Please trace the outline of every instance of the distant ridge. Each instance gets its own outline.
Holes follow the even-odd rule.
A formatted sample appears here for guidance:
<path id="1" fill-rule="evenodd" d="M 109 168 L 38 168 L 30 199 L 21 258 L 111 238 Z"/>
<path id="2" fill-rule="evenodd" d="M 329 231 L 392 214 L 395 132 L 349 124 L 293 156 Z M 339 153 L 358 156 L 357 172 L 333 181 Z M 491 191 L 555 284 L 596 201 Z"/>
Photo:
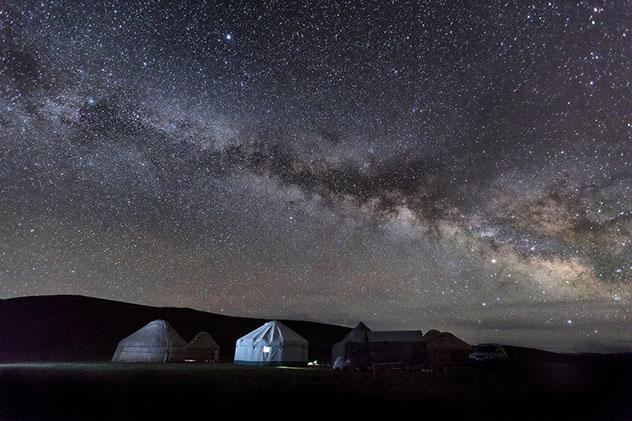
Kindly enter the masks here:
<path id="1" fill-rule="evenodd" d="M 221 361 L 233 361 L 235 340 L 267 321 L 263 319 L 228 316 L 185 308 L 156 307 L 77 295 L 51 295 L 0 299 L 0 362 L 57 361 L 110 361 L 119 341 L 153 320 L 160 319 L 166 320 L 188 342 L 200 331 L 208 331 L 219 345 Z M 306 321 L 280 320 L 309 341 L 309 358 L 328 362 L 331 358 L 331 346 L 341 340 L 351 329 L 346 327 Z M 430 329 L 424 335 L 432 362 L 440 364 L 465 364 L 472 346 L 450 333 Z M 572 354 L 560 354 L 523 347 L 505 346 L 513 360 L 526 361 L 539 361 L 557 358 L 568 358 Z"/>

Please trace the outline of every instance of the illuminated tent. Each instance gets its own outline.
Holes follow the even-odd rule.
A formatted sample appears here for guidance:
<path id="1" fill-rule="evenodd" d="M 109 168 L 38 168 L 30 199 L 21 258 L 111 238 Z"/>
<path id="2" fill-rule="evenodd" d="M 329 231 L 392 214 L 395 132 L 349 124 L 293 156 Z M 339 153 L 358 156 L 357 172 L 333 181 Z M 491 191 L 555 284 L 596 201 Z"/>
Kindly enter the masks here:
<path id="1" fill-rule="evenodd" d="M 198 333 L 187 345 L 186 359 L 192 361 L 198 361 L 202 362 L 207 361 L 217 361 L 219 358 L 219 351 L 220 349 L 218 345 L 208 332 L 203 331 Z"/>
<path id="2" fill-rule="evenodd" d="M 426 344 L 421 331 L 373 331 L 361 323 L 345 336 L 343 340 L 333 345 L 332 350 L 332 360 L 335 368 L 347 366 L 365 368 L 371 365 L 385 365 L 416 366 L 428 363 L 428 353 Z"/>
<path id="3" fill-rule="evenodd" d="M 308 341 L 278 321 L 271 321 L 244 336 L 237 340 L 234 360 L 236 364 L 259 364 L 263 365 L 298 364 L 305 364 L 308 359 Z"/>
<path id="4" fill-rule="evenodd" d="M 186 353 L 187 342 L 164 320 L 156 320 L 151 322 L 136 332 L 120 341 L 112 359 L 113 362 L 173 362 L 184 361 Z"/>

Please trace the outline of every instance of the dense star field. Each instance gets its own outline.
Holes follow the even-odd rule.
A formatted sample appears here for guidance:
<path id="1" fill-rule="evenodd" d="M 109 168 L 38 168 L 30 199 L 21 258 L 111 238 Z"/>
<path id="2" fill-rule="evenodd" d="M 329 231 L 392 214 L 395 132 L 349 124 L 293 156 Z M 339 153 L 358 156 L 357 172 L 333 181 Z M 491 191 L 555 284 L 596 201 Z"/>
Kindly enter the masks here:
<path id="1" fill-rule="evenodd" d="M 305 319 L 350 324 L 363 320 L 374 328 L 440 328 L 472 341 L 496 341 L 562 350 L 622 350 L 632 346 L 632 142 L 632 6 L 629 2 L 513 1 L 419 1 L 228 2 L 214 1 L 0 1 L 0 297 L 72 293 L 157 305 L 187 306 L 226 314 Z"/>

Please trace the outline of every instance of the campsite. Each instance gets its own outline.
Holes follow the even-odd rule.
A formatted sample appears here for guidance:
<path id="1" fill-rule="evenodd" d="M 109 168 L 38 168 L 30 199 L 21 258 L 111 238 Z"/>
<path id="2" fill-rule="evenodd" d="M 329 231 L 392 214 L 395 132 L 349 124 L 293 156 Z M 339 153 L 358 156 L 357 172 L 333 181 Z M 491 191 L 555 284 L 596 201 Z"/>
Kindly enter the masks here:
<path id="1" fill-rule="evenodd" d="M 632 0 L 0 0 L 0 421 L 49 420 L 243 420 L 343 421 L 547 420 L 632 420 Z"/>
<path id="2" fill-rule="evenodd" d="M 114 419 L 134 413 L 141 417 L 192 414 L 214 408 L 244 415 L 263 407 L 273 411 L 312 408 L 323 414 L 345 411 L 384 413 L 408 410 L 467 419 L 505 419 L 510 412 L 513 419 L 603 419 L 605 413 L 612 419 L 625 419 L 632 407 L 632 355 L 560 354 L 518 347 L 504 346 L 511 358 L 509 365 L 498 367 L 471 366 L 467 360 L 469 345 L 449 333 L 431 330 L 422 335 L 414 331 L 395 335 L 405 337 L 430 357 L 425 364 L 352 368 L 334 371 L 331 365 L 342 344 L 351 344 L 349 349 L 360 345 L 354 338 L 386 335 L 361 324 L 354 329 L 306 322 L 266 322 L 254 319 L 236 318 L 177 308 L 157 308 L 75 296 L 53 296 L 0 300 L 0 330 L 3 345 L 0 368 L 0 415 L 2 420 L 46 419 Z M 254 346 L 263 338 L 275 340 L 279 343 L 301 348 L 308 342 L 309 361 L 320 360 L 317 366 L 307 366 L 305 357 L 276 364 L 233 364 L 244 359 L 234 351 L 247 340 Z M 162 354 L 163 362 L 136 363 L 116 362 L 124 351 L 134 350 L 143 357 L 148 354 L 138 347 L 155 348 L 158 342 L 146 338 L 166 338 L 174 353 Z M 199 353 L 201 343 L 204 349 L 219 353 L 219 362 L 168 362 L 172 356 L 187 361 Z M 384 345 L 378 341 L 371 356 L 377 359 Z M 399 358 L 405 358 L 400 344 L 395 350 Z"/>

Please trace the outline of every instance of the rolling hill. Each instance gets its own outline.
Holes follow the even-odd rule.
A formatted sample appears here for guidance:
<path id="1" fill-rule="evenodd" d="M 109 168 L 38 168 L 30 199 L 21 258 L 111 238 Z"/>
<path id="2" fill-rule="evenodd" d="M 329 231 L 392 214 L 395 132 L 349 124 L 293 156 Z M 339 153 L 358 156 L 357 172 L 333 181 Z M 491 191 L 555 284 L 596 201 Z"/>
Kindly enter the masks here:
<path id="1" fill-rule="evenodd" d="M 236 339 L 261 325 L 268 320 L 220 315 L 186 308 L 154 307 L 75 295 L 54 295 L 12 298 L 0 300 L 0 362 L 59 361 L 110 361 L 119 341 L 154 319 L 167 320 L 185 340 L 189 341 L 200 331 L 208 331 L 221 347 L 220 361 L 232 361 Z M 331 346 L 345 336 L 350 329 L 346 327 L 320 323 L 303 321 L 281 320 L 287 325 L 309 341 L 309 358 L 328 362 L 331 357 Z M 424 334 L 432 364 L 461 364 L 466 362 L 471 346 L 450 333 L 430 329 Z M 557 354 L 534 349 L 508 346 L 506 348 L 512 359 L 520 361 L 549 361 L 561 358 L 568 358 L 568 354 Z"/>

